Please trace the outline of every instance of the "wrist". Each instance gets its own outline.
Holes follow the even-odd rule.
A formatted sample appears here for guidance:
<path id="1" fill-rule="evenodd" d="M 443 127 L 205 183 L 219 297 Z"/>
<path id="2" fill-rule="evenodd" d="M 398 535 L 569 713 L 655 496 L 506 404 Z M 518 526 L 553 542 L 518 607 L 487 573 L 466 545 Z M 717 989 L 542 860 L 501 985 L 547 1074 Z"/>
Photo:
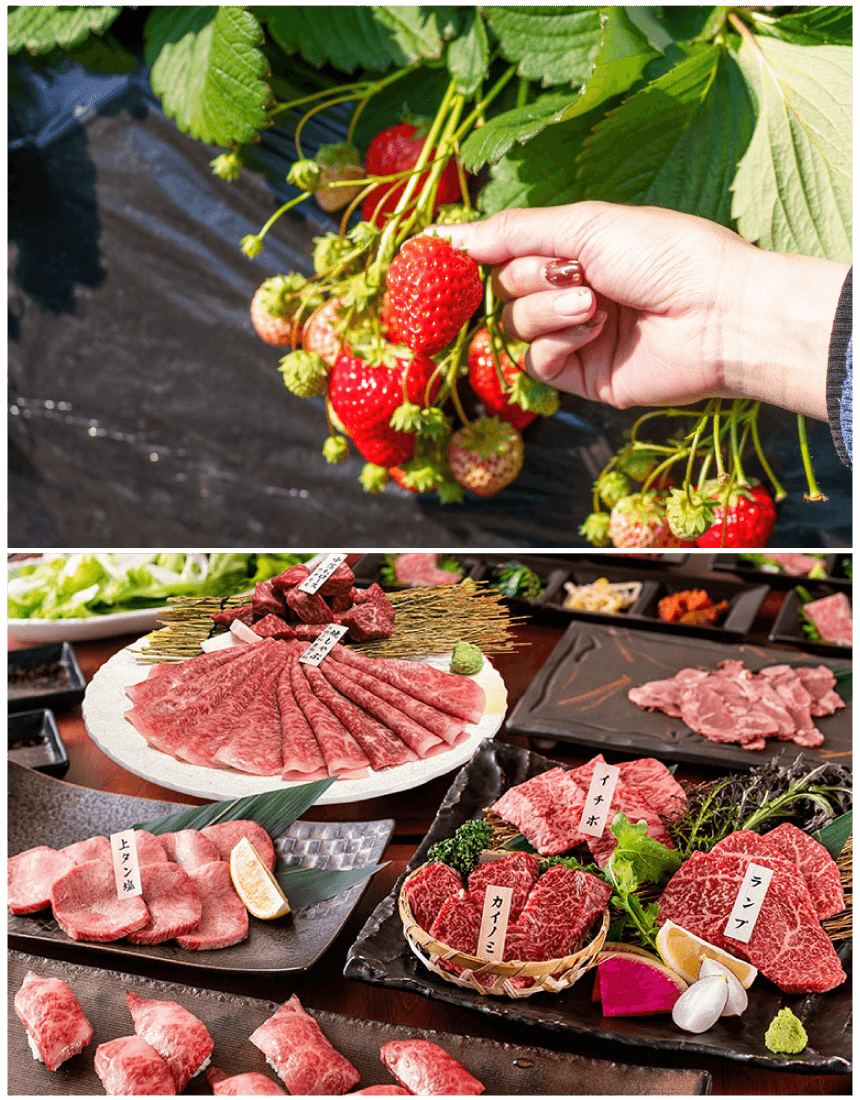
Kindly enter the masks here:
<path id="1" fill-rule="evenodd" d="M 721 363 L 723 396 L 755 399 L 820 420 L 827 420 L 826 381 L 830 337 L 840 292 L 849 267 L 832 261 L 754 249 L 740 277 L 734 280 L 732 289 L 733 307 L 724 314 Z"/>

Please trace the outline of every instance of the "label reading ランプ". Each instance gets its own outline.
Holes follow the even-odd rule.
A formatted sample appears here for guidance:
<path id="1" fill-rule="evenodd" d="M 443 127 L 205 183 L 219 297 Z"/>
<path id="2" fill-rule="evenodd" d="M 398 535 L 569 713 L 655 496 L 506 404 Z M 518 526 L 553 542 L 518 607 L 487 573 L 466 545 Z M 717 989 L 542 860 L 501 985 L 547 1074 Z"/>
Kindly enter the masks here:
<path id="1" fill-rule="evenodd" d="M 751 862 L 747 866 L 744 878 L 734 904 L 724 931 L 725 936 L 743 943 L 748 943 L 758 918 L 774 871 Z"/>

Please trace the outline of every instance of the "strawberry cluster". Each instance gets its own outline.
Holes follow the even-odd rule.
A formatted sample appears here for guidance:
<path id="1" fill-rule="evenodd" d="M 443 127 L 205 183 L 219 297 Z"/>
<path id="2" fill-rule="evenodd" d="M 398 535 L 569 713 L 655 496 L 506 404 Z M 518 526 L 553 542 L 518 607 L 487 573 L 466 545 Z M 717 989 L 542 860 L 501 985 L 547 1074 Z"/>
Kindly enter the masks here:
<path id="1" fill-rule="evenodd" d="M 474 218 L 454 156 L 434 173 L 421 161 L 426 139 L 414 124 L 401 123 L 375 137 L 360 170 L 353 148 L 327 147 L 317 160 L 294 164 L 290 180 L 314 195 L 327 211 L 346 205 L 340 234 L 329 233 L 314 240 L 312 279 L 293 273 L 267 279 L 253 297 L 250 316 L 257 334 L 268 343 L 295 349 L 281 359 L 280 370 L 287 389 L 298 397 L 325 397 L 330 429 L 322 451 L 328 462 L 342 461 L 353 446 L 366 461 L 359 480 L 367 491 L 379 491 L 389 479 L 414 492 L 436 491 L 443 501 L 462 501 L 464 488 L 482 497 L 500 491 L 519 474 L 524 459 L 521 430 L 539 415 L 552 415 L 559 405 L 556 391 L 530 378 L 524 369 L 527 346 L 506 336 L 497 321 L 498 307 L 475 261 L 440 236 L 420 232 L 432 221 L 442 224 Z M 471 421 L 465 412 L 461 391 L 467 385 L 486 413 Z M 404 219 L 410 185 L 424 188 L 412 217 Z M 364 219 L 347 232 L 347 219 L 360 202 Z M 242 242 L 247 255 L 256 255 L 262 235 Z"/>

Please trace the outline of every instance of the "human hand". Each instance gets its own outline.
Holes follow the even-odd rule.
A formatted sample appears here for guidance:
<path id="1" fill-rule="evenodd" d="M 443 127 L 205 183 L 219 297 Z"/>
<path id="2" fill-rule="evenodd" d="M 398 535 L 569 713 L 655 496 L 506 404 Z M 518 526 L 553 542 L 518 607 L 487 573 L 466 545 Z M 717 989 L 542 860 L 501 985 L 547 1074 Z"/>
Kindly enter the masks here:
<path id="1" fill-rule="evenodd" d="M 830 328 L 847 266 L 821 260 L 764 252 L 713 221 L 659 208 L 629 207 L 599 202 L 583 202 L 560 207 L 507 210 L 482 222 L 435 228 L 480 263 L 494 264 L 493 287 L 506 304 L 502 322 L 509 333 L 531 343 L 525 366 L 531 375 L 560 389 L 622 408 L 638 405 L 685 405 L 710 396 L 752 397 L 826 420 L 825 382 Z M 553 285 L 552 260 L 577 258 L 589 285 L 567 290 Z"/>

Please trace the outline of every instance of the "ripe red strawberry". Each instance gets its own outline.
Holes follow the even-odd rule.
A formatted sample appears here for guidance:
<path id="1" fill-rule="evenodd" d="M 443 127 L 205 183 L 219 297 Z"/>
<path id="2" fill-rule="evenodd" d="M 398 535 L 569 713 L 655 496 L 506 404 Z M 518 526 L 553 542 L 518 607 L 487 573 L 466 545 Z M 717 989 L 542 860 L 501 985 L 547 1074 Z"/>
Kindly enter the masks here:
<path id="1" fill-rule="evenodd" d="M 524 409 L 518 404 L 510 400 L 510 394 L 503 391 L 492 350 L 489 331 L 485 326 L 475 334 L 469 347 L 467 359 L 469 383 L 489 414 L 500 417 L 521 430 L 536 418 L 537 412 Z M 510 386 L 524 366 L 525 350 L 516 365 L 504 349 L 500 348 L 498 352 L 498 362 L 505 380 Z"/>
<path id="2" fill-rule="evenodd" d="M 425 136 L 417 127 L 409 123 L 400 123 L 380 132 L 371 140 L 365 160 L 365 168 L 368 176 L 386 176 L 406 171 L 415 165 L 424 146 Z M 393 212 L 406 184 L 405 180 L 381 184 L 364 199 L 362 206 L 362 219 L 381 228 L 386 217 Z M 439 206 L 456 202 L 462 196 L 455 161 L 451 157 L 440 177 L 434 207 L 434 212 Z M 422 174 L 413 195 L 418 195 L 426 180 L 429 171 Z"/>
<path id="3" fill-rule="evenodd" d="M 710 548 L 719 547 L 760 548 L 766 545 L 776 523 L 776 506 L 770 495 L 761 484 L 751 485 L 733 490 L 729 498 L 727 519 L 722 502 L 722 493 L 714 482 L 704 488 L 703 494 L 713 509 L 714 524 L 696 539 L 696 546 Z"/>
<path id="4" fill-rule="evenodd" d="M 394 430 L 386 423 L 378 423 L 365 430 L 353 431 L 351 438 L 357 449 L 367 461 L 382 467 L 395 467 L 409 460 L 414 453 L 415 441 L 415 434 Z"/>
<path id="5" fill-rule="evenodd" d="M 388 346 L 390 364 L 374 365 L 344 348 L 336 361 L 331 375 L 328 392 L 332 407 L 349 435 L 355 439 L 357 433 L 366 433 L 380 425 L 387 427 L 393 411 L 404 402 L 403 377 L 407 369 L 406 396 L 411 403 L 424 407 L 426 386 L 435 371 L 435 364 L 426 356 L 395 355 Z M 395 466 L 406 460 L 401 458 L 391 462 L 378 463 L 387 466 Z M 438 379 L 431 392 L 431 400 L 438 386 Z"/>
<path id="6" fill-rule="evenodd" d="M 432 355 L 448 346 L 479 305 L 483 296 L 483 288 L 477 263 L 464 252 L 455 249 L 443 237 L 419 236 L 406 241 L 389 266 L 386 277 L 390 298 L 390 310 L 404 343 L 416 352 Z"/>
<path id="7" fill-rule="evenodd" d="M 341 350 L 342 340 L 340 336 L 335 330 L 335 325 L 339 318 L 340 299 L 332 298 L 316 309 L 306 322 L 302 334 L 302 342 L 305 350 L 319 355 L 329 366 L 333 366 Z"/>
<path id="8" fill-rule="evenodd" d="M 447 456 L 454 477 L 459 484 L 482 497 L 494 495 L 515 479 L 522 468 L 524 455 L 523 442 L 519 432 L 510 424 L 494 417 L 479 419 L 454 433 L 449 444 Z"/>
<path id="9" fill-rule="evenodd" d="M 392 313 L 390 299 L 390 293 L 386 290 L 382 299 L 379 312 L 379 317 L 384 333 L 389 341 L 394 344 L 401 344 L 403 341 L 396 319 Z"/>
<path id="10" fill-rule="evenodd" d="M 253 326 L 259 337 L 267 343 L 274 346 L 291 346 L 298 347 L 301 341 L 301 324 L 295 320 L 295 313 L 298 308 L 298 300 L 294 295 L 297 288 L 294 277 L 282 276 L 269 277 L 259 286 L 252 299 L 250 307 L 250 315 Z M 298 276 L 299 284 L 304 285 L 304 277 Z"/>
<path id="11" fill-rule="evenodd" d="M 654 490 L 629 495 L 617 502 L 610 513 L 609 534 L 613 546 L 620 548 L 648 548 L 693 547 L 695 543 L 682 540 L 671 532 L 666 516 L 665 503 Z"/>

